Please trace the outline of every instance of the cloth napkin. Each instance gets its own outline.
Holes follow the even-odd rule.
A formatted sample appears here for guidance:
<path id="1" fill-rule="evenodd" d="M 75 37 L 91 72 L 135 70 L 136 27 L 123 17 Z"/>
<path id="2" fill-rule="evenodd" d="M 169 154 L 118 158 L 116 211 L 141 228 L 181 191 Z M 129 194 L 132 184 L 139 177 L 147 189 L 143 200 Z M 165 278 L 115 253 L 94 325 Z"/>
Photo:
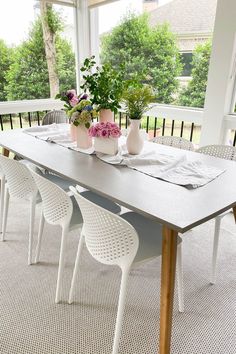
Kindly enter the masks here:
<path id="1" fill-rule="evenodd" d="M 47 141 L 50 142 L 55 143 L 66 148 L 81 152 L 88 154 L 93 154 L 94 152 L 94 148 L 93 146 L 88 149 L 84 149 L 78 148 L 76 142 L 71 141 L 71 137 L 69 128 L 69 124 L 65 123 L 57 124 L 54 123 L 50 125 L 32 127 L 30 128 L 24 129 L 24 132 L 37 138 L 41 140 Z"/>
<path id="2" fill-rule="evenodd" d="M 147 142 L 142 153 L 134 156 L 128 154 L 126 149 L 124 146 L 120 147 L 118 154 L 114 156 L 110 156 L 102 154 L 97 154 L 100 159 L 108 163 L 114 164 L 125 165 L 128 167 L 153 177 L 161 179 L 171 183 L 183 186 L 190 189 L 198 188 L 210 182 L 224 172 L 225 170 L 203 164 L 200 160 L 192 161 L 188 161 L 184 152 L 180 156 L 176 157 L 175 155 L 158 153 L 158 143 L 155 147 L 157 150 L 150 150 L 153 143 L 149 143 Z"/>

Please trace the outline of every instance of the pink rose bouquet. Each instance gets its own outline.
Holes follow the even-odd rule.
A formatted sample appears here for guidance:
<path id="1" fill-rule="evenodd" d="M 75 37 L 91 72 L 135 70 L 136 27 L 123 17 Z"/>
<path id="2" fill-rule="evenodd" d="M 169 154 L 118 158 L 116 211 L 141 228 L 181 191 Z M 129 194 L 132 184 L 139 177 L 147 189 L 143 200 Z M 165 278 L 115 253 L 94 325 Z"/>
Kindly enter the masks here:
<path id="1" fill-rule="evenodd" d="M 101 123 L 97 123 L 89 128 L 89 135 L 92 137 L 99 137 L 108 138 L 110 137 L 114 138 L 118 138 L 121 136 L 121 132 L 119 127 L 116 123 L 110 122 L 99 122 Z"/>

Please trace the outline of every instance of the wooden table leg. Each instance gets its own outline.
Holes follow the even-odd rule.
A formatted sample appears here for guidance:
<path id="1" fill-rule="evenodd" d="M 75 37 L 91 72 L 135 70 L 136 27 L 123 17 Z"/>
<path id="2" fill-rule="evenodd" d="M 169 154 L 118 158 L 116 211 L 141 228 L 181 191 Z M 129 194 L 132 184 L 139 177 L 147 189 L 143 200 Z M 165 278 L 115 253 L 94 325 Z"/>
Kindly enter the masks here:
<path id="1" fill-rule="evenodd" d="M 2 151 L 2 155 L 8 157 L 9 157 L 9 155 L 10 151 L 5 148 L 3 148 Z"/>
<path id="2" fill-rule="evenodd" d="M 171 334 L 172 325 L 173 303 L 175 281 L 176 262 L 177 244 L 177 232 L 172 230 L 165 226 L 163 226 L 162 256 L 161 290 L 160 311 L 160 331 L 159 350 L 159 354 L 170 354 Z"/>
<path id="3" fill-rule="evenodd" d="M 235 224 L 236 222 L 236 206 L 233 207 L 233 212 L 235 220 Z"/>

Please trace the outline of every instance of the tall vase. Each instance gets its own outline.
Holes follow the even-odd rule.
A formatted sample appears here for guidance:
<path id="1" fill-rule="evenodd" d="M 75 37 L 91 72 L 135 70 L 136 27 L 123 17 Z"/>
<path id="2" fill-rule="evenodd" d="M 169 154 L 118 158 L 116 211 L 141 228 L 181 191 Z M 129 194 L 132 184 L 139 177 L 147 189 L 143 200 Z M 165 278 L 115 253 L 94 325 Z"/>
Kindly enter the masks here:
<path id="1" fill-rule="evenodd" d="M 71 140 L 74 141 L 72 142 L 77 141 L 77 127 L 72 123 L 70 123 L 70 130 Z"/>
<path id="2" fill-rule="evenodd" d="M 87 149 L 91 147 L 92 145 L 92 139 L 89 135 L 88 133 L 88 129 L 85 126 L 85 125 L 80 124 L 77 128 L 77 147 L 83 149 Z"/>
<path id="3" fill-rule="evenodd" d="M 99 122 L 114 122 L 114 113 L 109 109 L 101 109 L 99 112 Z"/>
<path id="4" fill-rule="evenodd" d="M 143 138 L 140 133 L 139 126 L 140 128 L 140 119 L 131 119 L 130 122 L 130 129 L 129 134 L 128 134 L 126 143 L 127 149 L 129 154 L 135 155 L 139 154 L 142 150 L 144 142 Z"/>

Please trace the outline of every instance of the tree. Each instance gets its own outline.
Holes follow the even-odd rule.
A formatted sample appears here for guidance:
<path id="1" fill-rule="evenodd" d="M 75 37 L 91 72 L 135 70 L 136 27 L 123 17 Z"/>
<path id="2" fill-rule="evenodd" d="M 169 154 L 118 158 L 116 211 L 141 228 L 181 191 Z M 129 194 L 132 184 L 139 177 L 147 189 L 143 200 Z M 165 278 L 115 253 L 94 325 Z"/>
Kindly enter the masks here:
<path id="1" fill-rule="evenodd" d="M 196 107 L 204 107 L 205 94 L 207 85 L 208 72 L 211 50 L 211 42 L 209 41 L 204 44 L 197 46 L 193 54 L 193 59 L 192 63 L 193 67 L 192 72 L 192 78 L 187 87 L 182 90 L 179 97 L 178 103 L 183 106 Z"/>
<path id="2" fill-rule="evenodd" d="M 129 14 L 122 20 L 121 24 L 114 28 L 111 33 L 105 35 L 102 39 L 101 61 L 104 63 L 110 63 L 114 68 L 118 69 L 120 64 L 123 64 L 125 68 L 125 80 L 134 79 L 142 83 L 150 84 L 156 92 L 156 100 L 161 103 L 170 103 L 174 94 L 178 87 L 178 82 L 177 77 L 180 73 L 182 67 L 175 37 L 170 31 L 167 25 L 158 26 L 151 28 L 148 23 L 148 18 L 146 14 L 137 17 L 133 14 Z"/>
<path id="3" fill-rule="evenodd" d="M 6 76 L 7 80 L 7 88 L 6 86 L 8 100 L 38 99 L 50 97 L 50 92 L 48 71 L 44 46 L 42 26 L 40 18 L 38 18 L 35 22 L 29 34 L 29 38 L 18 47 L 16 49 L 13 57 L 13 61 Z M 75 61 L 71 46 L 66 40 L 56 36 L 56 47 L 57 69 L 59 74 L 60 90 L 64 89 L 73 88 L 76 86 Z"/>
<path id="4" fill-rule="evenodd" d="M 46 0 L 42 0 L 40 3 L 41 20 L 42 22 L 43 35 L 45 50 L 47 64 L 48 70 L 49 81 L 50 91 L 50 95 L 53 99 L 59 91 L 59 80 L 57 71 L 56 58 L 56 53 L 55 42 L 56 34 L 61 28 L 61 23 L 59 18 L 56 14 L 52 9 L 52 4 L 46 3 Z"/>
<path id="5" fill-rule="evenodd" d="M 0 40 L 0 101 L 6 101 L 7 99 L 7 94 L 5 90 L 7 81 L 6 80 L 6 74 L 9 69 L 11 60 L 11 54 L 12 50 L 9 48 L 7 46 L 3 40 Z"/>

